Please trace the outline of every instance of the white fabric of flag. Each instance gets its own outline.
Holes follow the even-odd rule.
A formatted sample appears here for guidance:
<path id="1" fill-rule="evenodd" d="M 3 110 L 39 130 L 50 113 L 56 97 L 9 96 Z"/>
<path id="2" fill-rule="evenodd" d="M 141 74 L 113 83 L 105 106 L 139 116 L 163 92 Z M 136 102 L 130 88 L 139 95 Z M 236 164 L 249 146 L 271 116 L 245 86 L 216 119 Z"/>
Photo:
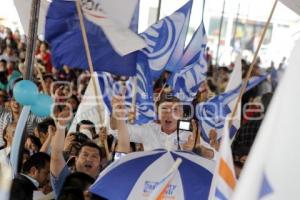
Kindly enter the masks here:
<path id="1" fill-rule="evenodd" d="M 245 165 L 235 192 L 233 198 L 235 200 L 244 199 L 242 200 L 263 199 L 299 199 L 300 177 L 299 168 L 300 170 L 300 155 L 299 151 L 300 141 L 299 126 L 300 112 L 300 95 L 299 78 L 300 70 L 299 66 L 300 60 L 300 40 L 298 40 L 289 61 L 289 64 L 281 81 L 274 95 L 265 117 Z"/>

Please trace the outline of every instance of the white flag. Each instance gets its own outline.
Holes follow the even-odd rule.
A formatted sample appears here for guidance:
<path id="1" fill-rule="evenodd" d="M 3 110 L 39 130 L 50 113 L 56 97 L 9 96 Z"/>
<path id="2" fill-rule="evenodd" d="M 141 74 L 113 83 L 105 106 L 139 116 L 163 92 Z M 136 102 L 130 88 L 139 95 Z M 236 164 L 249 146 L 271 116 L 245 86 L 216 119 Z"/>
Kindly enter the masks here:
<path id="1" fill-rule="evenodd" d="M 229 136 L 228 121 L 225 121 L 225 123 L 223 131 L 223 135 L 218 156 L 219 156 L 216 167 L 214 173 L 213 180 L 211 186 L 209 197 L 209 199 L 213 200 L 214 199 L 229 199 L 232 195 L 236 185 L 236 177 L 234 169 L 231 146 L 230 138 Z"/>
<path id="2" fill-rule="evenodd" d="M 26 35 L 28 35 L 29 31 L 30 17 L 32 0 L 14 0 L 15 7 L 16 7 L 23 30 Z M 45 19 L 50 2 L 50 0 L 40 0 L 39 20 L 38 25 L 38 30 L 37 34 L 40 35 L 44 35 Z"/>
<path id="3" fill-rule="evenodd" d="M 94 0 L 91 2 L 82 0 L 82 7 L 84 15 L 87 19 L 101 27 L 107 38 L 110 42 L 116 52 L 123 56 L 127 54 L 146 47 L 145 41 L 138 35 L 128 28 L 130 26 L 132 18 L 138 2 L 138 0 Z"/>
<path id="4" fill-rule="evenodd" d="M 101 96 L 96 96 L 92 80 L 91 78 L 90 80 L 86 90 L 82 100 L 78 108 L 69 130 L 69 133 L 77 131 L 76 130 L 76 126 L 80 121 L 85 120 L 89 120 L 95 124 L 96 130 L 98 133 L 99 128 L 103 126 L 105 126 L 109 124 L 109 112 L 103 101 L 98 79 L 97 77 L 97 73 L 95 73 L 95 80 L 96 84 L 97 92 Z M 98 105 L 97 98 L 99 99 L 101 112 L 99 117 Z"/>
<path id="5" fill-rule="evenodd" d="M 300 39 L 296 44 L 296 46 L 289 60 L 289 64 L 273 98 L 267 114 L 260 129 L 247 161 L 243 170 L 233 199 L 237 200 L 267 199 L 299 199 L 300 179 L 300 153 L 299 149 L 300 145 L 300 129 L 299 125 L 300 113 L 300 95 L 299 78 L 300 70 L 299 66 L 300 60 Z"/>
<path id="6" fill-rule="evenodd" d="M 292 10 L 299 15 L 300 15 L 300 1 L 298 0 L 280 0 L 281 2 Z"/>
<path id="7" fill-rule="evenodd" d="M 241 56 L 242 55 L 238 54 L 234 67 L 234 68 L 227 86 L 225 92 L 229 92 L 229 91 L 234 89 L 238 87 L 242 84 L 242 73 Z M 231 140 L 231 143 L 234 139 L 237 131 L 240 127 L 241 111 L 241 101 L 238 105 L 238 107 L 235 116 L 233 116 L 232 126 L 233 126 L 231 130 L 229 131 Z M 229 103 L 229 107 L 231 111 L 229 115 L 227 116 L 231 117 L 231 115 L 238 100 L 238 95 L 234 100 Z"/>

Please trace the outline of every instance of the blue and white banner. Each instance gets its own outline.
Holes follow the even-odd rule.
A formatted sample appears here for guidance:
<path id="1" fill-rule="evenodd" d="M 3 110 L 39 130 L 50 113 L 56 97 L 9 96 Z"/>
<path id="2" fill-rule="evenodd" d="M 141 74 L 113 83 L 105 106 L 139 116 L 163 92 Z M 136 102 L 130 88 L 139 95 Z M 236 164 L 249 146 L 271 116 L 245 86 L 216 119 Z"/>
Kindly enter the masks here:
<path id="1" fill-rule="evenodd" d="M 54 66 L 60 68 L 64 65 L 76 68 L 88 69 L 88 64 L 84 47 L 81 30 L 77 13 L 76 6 L 74 1 L 58 0 L 53 0 L 49 7 L 46 20 L 45 31 L 45 38 L 51 45 L 52 57 Z M 104 71 L 119 75 L 132 76 L 136 74 L 136 52 L 130 53 L 125 56 L 120 56 L 118 52 L 126 50 L 126 51 L 131 52 L 126 48 L 132 48 L 133 51 L 142 47 L 137 45 L 135 43 L 142 40 L 138 35 L 134 35 L 136 39 L 128 40 L 128 38 L 121 37 L 122 42 L 118 38 L 122 32 L 116 33 L 116 30 L 123 30 L 124 26 L 119 26 L 115 25 L 111 26 L 109 24 L 112 20 L 105 21 L 109 23 L 101 26 L 85 18 L 84 21 L 91 53 L 92 61 L 95 69 L 94 70 L 99 72 Z M 85 15 L 89 9 L 104 12 L 101 9 L 105 1 L 101 1 L 101 3 L 89 2 L 82 1 L 82 4 Z M 136 0 L 134 1 L 130 1 L 125 8 L 133 6 L 132 12 L 135 10 Z M 131 19 L 134 14 L 121 16 L 122 12 L 117 16 L 122 19 L 122 17 Z M 106 28 L 112 31 L 112 33 L 108 39 Z M 112 40 L 117 41 L 118 46 L 119 50 L 114 43 L 111 43 Z M 116 7 L 124 4 L 122 3 L 113 5 Z M 109 17 L 105 15 L 103 20 Z M 98 17 L 101 15 L 100 14 L 92 17 Z M 124 47 L 123 42 L 127 43 Z M 116 38 L 111 40 L 111 37 Z M 112 4 L 109 8 L 113 7 Z M 124 28 L 127 28 L 130 24 Z"/>
<path id="2" fill-rule="evenodd" d="M 181 101 L 190 102 L 194 99 L 202 82 L 206 79 L 207 71 L 208 70 L 204 52 L 206 47 L 207 39 L 203 23 L 202 22 L 194 34 L 190 42 L 186 48 L 184 52 L 183 56 L 178 63 L 176 71 L 173 72 L 168 80 L 168 84 L 172 89 L 174 96 L 178 97 Z"/>
<path id="3" fill-rule="evenodd" d="M 162 19 L 147 29 L 147 30 L 140 34 L 143 37 L 148 46 L 141 51 L 147 56 L 147 61 L 151 71 L 152 77 L 154 80 L 158 78 L 166 67 L 168 63 L 176 63 L 180 57 L 174 57 L 174 52 L 176 48 L 179 43 L 178 42 L 181 38 L 182 31 L 185 27 L 185 23 L 187 18 L 189 18 L 192 6 L 192 1 L 188 1 L 186 4 L 176 11 L 171 15 Z"/>
<path id="4" fill-rule="evenodd" d="M 199 126 L 201 127 L 201 136 L 208 144 L 210 140 L 210 134 L 209 134 L 212 129 L 215 129 L 217 133 L 217 139 L 220 140 L 222 136 L 224 125 L 226 119 L 232 111 L 232 108 L 230 108 L 230 102 L 235 101 L 239 94 L 241 86 L 239 86 L 234 89 L 211 98 L 206 102 L 201 103 L 197 104 L 196 109 L 196 116 L 199 122 Z M 254 87 L 266 79 L 267 75 L 263 76 L 255 77 L 249 80 L 246 90 L 247 91 Z M 232 126 L 229 131 L 231 140 L 233 138 L 237 130 L 236 126 Z"/>

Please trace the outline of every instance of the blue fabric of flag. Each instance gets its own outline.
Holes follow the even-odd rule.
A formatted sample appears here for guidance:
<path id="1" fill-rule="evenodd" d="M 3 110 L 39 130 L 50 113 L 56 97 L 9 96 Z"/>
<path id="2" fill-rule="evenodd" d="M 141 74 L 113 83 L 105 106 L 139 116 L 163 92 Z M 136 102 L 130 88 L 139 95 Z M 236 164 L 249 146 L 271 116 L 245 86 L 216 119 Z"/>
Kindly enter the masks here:
<path id="1" fill-rule="evenodd" d="M 153 80 L 157 79 L 161 74 L 165 70 L 168 63 L 177 63 L 181 56 L 177 57 L 174 55 L 177 53 L 175 50 L 178 44 L 182 42 L 181 34 L 183 29 L 184 29 L 186 20 L 190 13 L 192 6 L 192 1 L 188 1 L 186 4 L 169 16 L 165 17 L 159 21 L 148 28 L 147 30 L 140 34 L 145 40 L 148 46 L 140 51 L 145 54 L 147 58 L 147 63 L 148 63 Z M 179 39 L 181 41 L 178 43 Z"/>
<path id="2" fill-rule="evenodd" d="M 224 128 L 225 119 L 232 111 L 229 106 L 229 103 L 236 99 L 239 94 L 241 86 L 227 92 L 225 92 L 217 96 L 213 97 L 206 102 L 197 104 L 196 109 L 196 116 L 199 122 L 199 126 L 201 127 L 201 135 L 204 140 L 209 143 L 209 133 L 211 129 L 216 129 L 217 133 Z M 251 89 L 266 79 L 267 75 L 256 77 L 249 80 L 247 85 L 246 90 L 247 91 Z M 230 138 L 234 137 L 233 131 L 235 134 L 236 130 L 231 128 L 230 131 Z M 222 136 L 218 134 L 218 140 Z"/>
<path id="3" fill-rule="evenodd" d="M 207 40 L 205 29 L 203 23 L 201 23 L 198 28 L 195 32 L 190 42 L 186 48 L 182 57 L 178 63 L 176 71 L 173 72 L 168 80 L 168 84 L 172 89 L 173 95 L 179 98 L 181 101 L 190 102 L 194 99 L 202 82 L 206 79 L 207 73 L 207 64 L 204 53 L 205 51 Z"/>
<path id="4" fill-rule="evenodd" d="M 46 18 L 45 33 L 45 40 L 51 44 L 52 60 L 55 67 L 59 69 L 65 65 L 75 68 L 88 69 L 88 64 L 79 23 L 79 19 L 77 15 L 76 6 L 74 1 L 53 0 L 49 7 Z M 94 70 L 98 72 L 103 71 L 109 72 L 113 74 L 120 75 L 132 76 L 136 74 L 136 52 L 130 53 L 123 57 L 115 52 L 100 27 L 89 21 L 84 19 L 85 26 L 89 43 Z"/>

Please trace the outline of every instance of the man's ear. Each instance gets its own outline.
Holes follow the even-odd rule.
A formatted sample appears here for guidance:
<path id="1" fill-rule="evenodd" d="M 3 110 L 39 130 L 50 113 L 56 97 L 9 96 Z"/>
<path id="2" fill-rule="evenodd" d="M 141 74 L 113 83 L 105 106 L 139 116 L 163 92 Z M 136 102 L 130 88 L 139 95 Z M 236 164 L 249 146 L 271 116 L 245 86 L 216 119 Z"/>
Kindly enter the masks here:
<path id="1" fill-rule="evenodd" d="M 36 177 L 38 173 L 38 169 L 37 168 L 33 166 L 33 167 L 30 168 L 29 174 L 34 177 Z"/>

